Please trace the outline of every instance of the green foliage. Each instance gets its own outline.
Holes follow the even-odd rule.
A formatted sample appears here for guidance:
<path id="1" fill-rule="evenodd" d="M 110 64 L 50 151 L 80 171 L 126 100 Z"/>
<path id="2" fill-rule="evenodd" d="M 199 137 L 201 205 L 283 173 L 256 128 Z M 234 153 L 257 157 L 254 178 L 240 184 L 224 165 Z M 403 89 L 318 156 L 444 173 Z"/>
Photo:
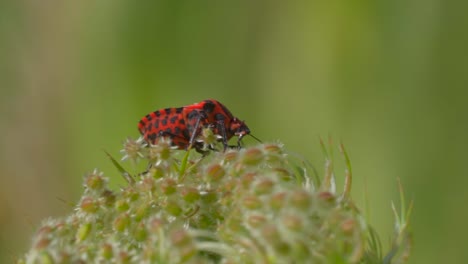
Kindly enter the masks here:
<path id="1" fill-rule="evenodd" d="M 124 145 L 124 160 L 149 163 L 147 171 L 131 176 L 115 159 L 111 158 L 117 169 L 127 179 L 127 185 L 116 191 L 108 189 L 108 178 L 96 170 L 85 177 L 83 195 L 74 212 L 63 218 L 46 220 L 35 234 L 32 247 L 19 263 L 68 263 L 91 262 L 142 263 L 364 263 L 400 263 L 406 261 L 410 248 L 410 235 L 408 222 L 411 210 L 406 211 L 402 192 L 402 210 L 399 216 L 396 212 L 396 231 L 389 254 L 383 254 L 378 236 L 364 219 L 350 197 L 351 179 L 351 169 L 347 153 L 341 148 L 346 165 L 344 193 L 337 193 L 330 154 L 333 148 L 322 145 L 326 160 L 324 179 L 312 176 L 310 168 L 302 161 L 300 165 L 285 153 L 283 146 L 279 144 L 263 144 L 245 149 L 211 153 L 203 157 L 190 151 L 186 152 L 175 150 L 168 140 L 161 140 L 155 145 L 148 145 L 141 140 L 128 139 Z"/>

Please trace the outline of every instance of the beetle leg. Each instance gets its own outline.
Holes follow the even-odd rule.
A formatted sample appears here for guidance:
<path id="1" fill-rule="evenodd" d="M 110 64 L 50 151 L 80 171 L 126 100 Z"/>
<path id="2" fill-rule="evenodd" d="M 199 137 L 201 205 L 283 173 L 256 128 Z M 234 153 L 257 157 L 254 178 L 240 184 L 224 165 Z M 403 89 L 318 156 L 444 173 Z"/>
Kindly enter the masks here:
<path id="1" fill-rule="evenodd" d="M 221 133 L 223 146 L 224 148 L 224 150 L 225 152 L 228 147 L 227 136 L 226 130 L 224 124 L 224 120 L 218 120 L 216 124 L 217 124 L 218 131 Z"/>
<path id="2" fill-rule="evenodd" d="M 241 149 L 241 139 L 243 138 L 241 134 L 238 138 L 237 143 L 237 148 L 240 149 Z"/>
<path id="3" fill-rule="evenodd" d="M 202 112 L 198 114 L 195 124 L 193 128 L 193 131 L 189 141 L 189 145 L 187 146 L 187 150 L 191 149 L 195 140 L 196 137 L 198 133 L 198 127 L 199 129 L 201 119 L 205 116 L 203 112 Z"/>

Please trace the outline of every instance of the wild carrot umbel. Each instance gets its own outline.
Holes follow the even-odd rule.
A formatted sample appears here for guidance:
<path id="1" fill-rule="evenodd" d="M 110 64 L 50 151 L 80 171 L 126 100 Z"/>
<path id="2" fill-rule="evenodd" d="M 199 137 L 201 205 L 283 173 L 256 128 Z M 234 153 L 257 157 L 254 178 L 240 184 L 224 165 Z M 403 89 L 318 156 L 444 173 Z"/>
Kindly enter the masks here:
<path id="1" fill-rule="evenodd" d="M 342 147 L 347 167 L 345 185 L 342 192 L 337 191 L 330 152 L 331 146 L 322 145 L 326 159 L 325 177 L 317 177 L 307 162 L 287 155 L 282 144 L 266 143 L 243 149 L 229 149 L 224 152 L 213 152 L 206 156 L 174 149 L 169 141 L 163 140 L 143 146 L 143 141 L 128 139 L 124 146 L 124 160 L 148 164 L 147 171 L 129 173 L 114 159 L 118 171 L 127 178 L 127 184 L 117 191 L 108 188 L 109 179 L 103 173 L 95 170 L 84 178 L 84 192 L 73 213 L 63 218 L 45 220 L 34 236 L 32 247 L 18 263 L 116 263 L 353 263 L 381 263 L 385 260 L 397 263 L 405 261 L 410 249 L 409 216 L 411 209 L 406 210 L 402 195 L 402 213 L 396 215 L 398 227 L 396 231 L 394 243 L 388 254 L 383 253 L 378 237 L 360 213 L 353 201 L 350 192 L 352 175 L 348 156 Z"/>

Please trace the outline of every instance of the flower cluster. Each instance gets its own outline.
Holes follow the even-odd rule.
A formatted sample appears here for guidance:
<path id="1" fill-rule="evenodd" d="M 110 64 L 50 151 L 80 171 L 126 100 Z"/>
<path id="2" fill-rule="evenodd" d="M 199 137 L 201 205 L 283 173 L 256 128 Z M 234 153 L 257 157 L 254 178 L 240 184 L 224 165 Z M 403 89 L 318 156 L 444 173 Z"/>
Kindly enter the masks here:
<path id="1" fill-rule="evenodd" d="M 350 199 L 343 199 L 331 189 L 321 187 L 320 182 L 303 172 L 308 169 L 298 167 L 285 152 L 281 144 L 269 143 L 243 149 L 215 152 L 202 156 L 196 153 L 181 151 L 175 151 L 169 140 L 160 140 L 154 145 L 138 140 L 128 139 L 124 144 L 124 160 L 148 163 L 148 171 L 136 172 L 131 181 L 119 190 L 109 190 L 108 179 L 102 172 L 94 171 L 84 178 L 84 192 L 73 213 L 63 218 L 46 220 L 35 234 L 32 247 L 19 263 L 254 263 L 365 263 L 375 259 L 381 261 L 381 256 L 369 241 L 369 227 Z M 212 139 L 211 134 L 206 134 L 208 139 Z"/>

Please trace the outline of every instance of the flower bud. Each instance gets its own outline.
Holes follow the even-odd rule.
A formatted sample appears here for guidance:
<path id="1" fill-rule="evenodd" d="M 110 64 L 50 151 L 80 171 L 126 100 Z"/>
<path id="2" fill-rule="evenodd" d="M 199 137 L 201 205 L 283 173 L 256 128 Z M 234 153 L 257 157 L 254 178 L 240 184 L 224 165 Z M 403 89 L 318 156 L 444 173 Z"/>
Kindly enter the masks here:
<path id="1" fill-rule="evenodd" d="M 77 232 L 76 235 L 76 240 L 77 242 L 81 242 L 85 240 L 88 236 L 91 230 L 91 226 L 92 227 L 90 223 L 84 223 L 79 227 Z"/>
<path id="2" fill-rule="evenodd" d="M 162 181 L 160 185 L 161 189 L 164 194 L 168 195 L 172 194 L 176 192 L 176 182 L 172 179 L 167 178 Z"/>
<path id="3" fill-rule="evenodd" d="M 263 225 L 267 220 L 263 215 L 255 214 L 257 215 L 252 215 L 247 218 L 247 222 L 251 227 L 256 228 L 257 228 Z"/>
<path id="4" fill-rule="evenodd" d="M 183 187 L 180 193 L 185 201 L 189 203 L 192 203 L 196 201 L 200 198 L 200 195 L 197 189 L 193 187 Z"/>
<path id="5" fill-rule="evenodd" d="M 101 246 L 100 251 L 100 253 L 99 253 L 102 258 L 106 260 L 110 260 L 113 256 L 113 249 L 111 244 L 107 243 L 105 243 L 105 244 Z"/>
<path id="6" fill-rule="evenodd" d="M 80 209 L 85 212 L 88 213 L 92 213 L 96 212 L 99 208 L 99 206 L 97 202 L 95 201 L 90 197 L 84 197 L 81 202 L 80 205 Z"/>
<path id="7" fill-rule="evenodd" d="M 287 194 L 284 192 L 279 192 L 281 193 L 277 193 L 271 196 L 270 199 L 269 203 L 272 208 L 273 209 L 277 211 L 283 208 L 284 208 L 286 201 Z"/>
<path id="8" fill-rule="evenodd" d="M 173 216 L 180 216 L 182 213 L 182 208 L 174 201 L 169 201 L 166 203 L 165 210 L 166 212 Z"/>
<path id="9" fill-rule="evenodd" d="M 273 188 L 275 183 L 271 180 L 269 179 L 262 179 L 255 185 L 254 190 L 255 193 L 260 195 L 265 194 L 267 194 L 271 192 Z"/>
<path id="10" fill-rule="evenodd" d="M 245 208 L 250 209 L 252 210 L 257 209 L 261 207 L 262 203 L 257 197 L 253 195 L 249 195 L 249 196 L 244 197 L 242 204 L 243 204 Z"/>
<path id="11" fill-rule="evenodd" d="M 128 215 L 129 214 L 122 214 L 116 218 L 113 223 L 113 227 L 115 231 L 121 232 L 125 230 L 128 226 L 130 223 L 130 219 Z"/>
<path id="12" fill-rule="evenodd" d="M 248 165 L 255 165 L 259 164 L 262 160 L 264 156 L 263 152 L 260 149 L 256 148 L 251 148 L 246 150 L 242 158 L 242 163 Z"/>
<path id="13" fill-rule="evenodd" d="M 217 164 L 212 164 L 214 165 L 209 166 L 206 171 L 208 178 L 211 181 L 217 182 L 218 181 L 225 175 L 225 171 L 221 165 Z"/>
<path id="14" fill-rule="evenodd" d="M 140 242 L 145 240 L 147 238 L 148 234 L 148 233 L 144 224 L 145 223 L 139 223 L 137 227 L 135 228 L 133 236 L 134 236 L 135 240 Z"/>
<path id="15" fill-rule="evenodd" d="M 95 190 L 99 190 L 103 188 L 105 186 L 106 180 L 102 175 L 102 173 L 98 173 L 96 169 L 94 172 L 86 176 L 85 181 L 85 187 L 89 189 Z"/>
<path id="16" fill-rule="evenodd" d="M 287 215 L 282 218 L 282 223 L 289 229 L 293 231 L 299 231 L 301 230 L 303 226 L 303 222 L 301 218 L 297 216 L 293 215 Z"/>
<path id="17" fill-rule="evenodd" d="M 300 190 L 300 191 L 293 192 L 290 199 L 291 199 L 291 201 L 292 205 L 300 209 L 307 209 L 310 207 L 311 203 L 310 195 L 305 191 L 304 190 Z"/>

